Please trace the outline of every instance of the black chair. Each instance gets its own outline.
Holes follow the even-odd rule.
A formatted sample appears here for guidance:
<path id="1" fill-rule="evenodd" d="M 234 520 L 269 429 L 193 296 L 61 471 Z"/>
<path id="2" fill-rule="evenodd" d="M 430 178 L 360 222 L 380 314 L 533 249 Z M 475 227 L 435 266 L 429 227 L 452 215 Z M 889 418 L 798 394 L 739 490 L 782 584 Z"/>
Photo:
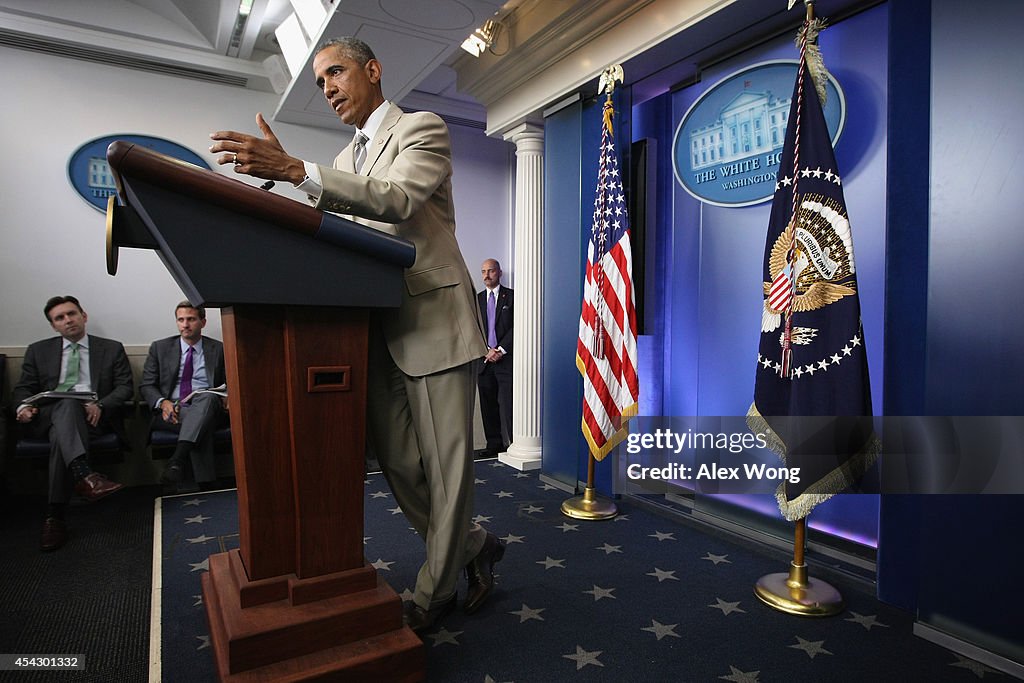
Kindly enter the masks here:
<path id="1" fill-rule="evenodd" d="M 149 431 L 149 445 L 151 446 L 153 459 L 167 459 L 172 455 L 177 443 L 178 435 L 174 432 L 154 428 Z M 231 430 L 229 425 L 218 427 L 214 432 L 214 443 L 215 453 L 231 452 Z"/>
<path id="2" fill-rule="evenodd" d="M 131 447 L 125 436 L 126 407 L 121 407 L 111 418 L 118 425 L 117 429 L 99 434 L 90 435 L 88 446 L 88 458 L 91 464 L 114 464 L 123 462 L 126 453 Z M 18 437 L 14 445 L 13 453 L 15 458 L 48 462 L 50 451 L 50 442 L 46 437 L 30 436 L 17 430 L 16 433 Z"/>
<path id="3" fill-rule="evenodd" d="M 119 433 L 111 432 L 90 436 L 88 446 L 88 459 L 91 464 L 110 464 L 123 462 L 125 452 L 131 447 Z M 44 462 L 48 460 L 50 452 L 50 444 L 47 438 L 24 436 L 16 441 L 14 449 L 14 457 L 24 459 L 36 459 Z"/>

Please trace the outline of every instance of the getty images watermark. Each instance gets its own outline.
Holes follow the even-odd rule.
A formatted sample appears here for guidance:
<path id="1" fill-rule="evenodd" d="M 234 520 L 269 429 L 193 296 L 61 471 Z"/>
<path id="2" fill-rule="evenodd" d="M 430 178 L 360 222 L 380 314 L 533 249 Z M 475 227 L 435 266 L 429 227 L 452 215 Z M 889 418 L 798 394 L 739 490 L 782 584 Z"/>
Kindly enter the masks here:
<path id="1" fill-rule="evenodd" d="M 628 424 L 629 433 L 614 451 L 614 493 L 670 493 L 679 488 L 705 493 L 736 494 L 773 493 L 782 482 L 809 484 L 810 473 L 788 465 L 768 446 L 774 441 L 766 434 L 751 430 L 744 416 L 636 416 Z M 893 494 L 1024 494 L 1024 458 L 1019 457 L 1024 437 L 1024 416 L 877 416 L 869 419 L 882 447 L 876 463 L 851 492 Z M 842 442 L 817 452 L 833 418 L 817 416 L 789 418 L 788 428 L 802 434 L 805 440 L 797 443 L 805 465 L 810 457 L 833 461 L 842 450 Z"/>
<path id="2" fill-rule="evenodd" d="M 642 462 L 628 462 L 624 469 L 626 478 L 633 482 L 656 481 L 661 482 L 742 481 L 772 482 L 774 486 L 784 479 L 794 484 L 800 482 L 800 469 L 795 467 L 785 467 L 752 461 L 725 464 L 718 461 L 702 461 L 698 458 L 665 461 L 667 456 L 679 456 L 696 452 L 739 455 L 753 450 L 766 451 L 768 440 L 766 434 L 758 432 L 695 431 L 692 427 L 680 432 L 667 428 L 659 428 L 649 432 L 635 432 L 628 435 L 623 449 L 628 456 L 646 455 L 650 456 L 661 455 L 661 462 L 650 463 L 658 457 L 644 457 Z"/>

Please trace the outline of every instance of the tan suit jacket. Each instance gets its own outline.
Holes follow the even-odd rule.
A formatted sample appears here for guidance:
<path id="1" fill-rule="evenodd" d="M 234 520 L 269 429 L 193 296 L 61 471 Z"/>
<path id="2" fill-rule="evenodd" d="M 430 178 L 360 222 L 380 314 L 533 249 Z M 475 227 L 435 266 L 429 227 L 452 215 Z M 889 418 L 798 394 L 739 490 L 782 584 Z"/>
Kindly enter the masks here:
<path id="1" fill-rule="evenodd" d="M 401 307 L 382 313 L 382 330 L 395 363 L 406 375 L 421 376 L 445 370 L 484 356 L 486 352 L 486 339 L 474 299 L 475 289 L 455 236 L 455 222 L 451 185 L 450 139 L 446 125 L 437 115 L 428 112 L 406 113 L 392 103 L 373 140 L 368 143 L 367 156 L 361 174 L 354 174 L 353 143 L 340 152 L 334 162 L 334 169 L 319 167 L 323 189 L 315 208 L 350 215 L 359 222 L 410 241 L 416 246 L 416 261 L 406 272 Z"/>

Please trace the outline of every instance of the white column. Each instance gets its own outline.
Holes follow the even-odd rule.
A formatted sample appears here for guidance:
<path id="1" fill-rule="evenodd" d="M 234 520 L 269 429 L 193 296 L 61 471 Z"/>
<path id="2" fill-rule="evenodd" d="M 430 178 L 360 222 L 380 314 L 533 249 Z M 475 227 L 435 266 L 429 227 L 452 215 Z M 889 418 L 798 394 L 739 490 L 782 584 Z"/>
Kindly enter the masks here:
<path id="1" fill-rule="evenodd" d="M 514 237 L 515 296 L 512 442 L 507 452 L 499 454 L 499 461 L 520 470 L 540 469 L 542 424 L 541 398 L 542 378 L 541 372 L 542 354 L 541 336 L 542 314 L 543 172 L 543 127 L 531 124 L 523 124 L 507 132 L 503 138 L 516 144 L 516 191 Z"/>

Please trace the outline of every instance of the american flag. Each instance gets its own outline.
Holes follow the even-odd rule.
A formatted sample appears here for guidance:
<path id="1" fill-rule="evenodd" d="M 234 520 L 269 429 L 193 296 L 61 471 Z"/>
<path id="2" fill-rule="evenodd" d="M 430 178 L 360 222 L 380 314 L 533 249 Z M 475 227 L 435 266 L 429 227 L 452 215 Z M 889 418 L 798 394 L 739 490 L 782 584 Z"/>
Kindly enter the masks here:
<path id="1" fill-rule="evenodd" d="M 583 376 L 584 388 L 582 430 L 595 460 L 602 460 L 626 435 L 626 421 L 637 413 L 639 393 L 637 371 L 637 334 L 629 224 L 611 123 L 613 112 L 610 95 L 604 106 L 601 151 L 591 235 L 589 242 L 577 352 L 577 365 Z"/>

